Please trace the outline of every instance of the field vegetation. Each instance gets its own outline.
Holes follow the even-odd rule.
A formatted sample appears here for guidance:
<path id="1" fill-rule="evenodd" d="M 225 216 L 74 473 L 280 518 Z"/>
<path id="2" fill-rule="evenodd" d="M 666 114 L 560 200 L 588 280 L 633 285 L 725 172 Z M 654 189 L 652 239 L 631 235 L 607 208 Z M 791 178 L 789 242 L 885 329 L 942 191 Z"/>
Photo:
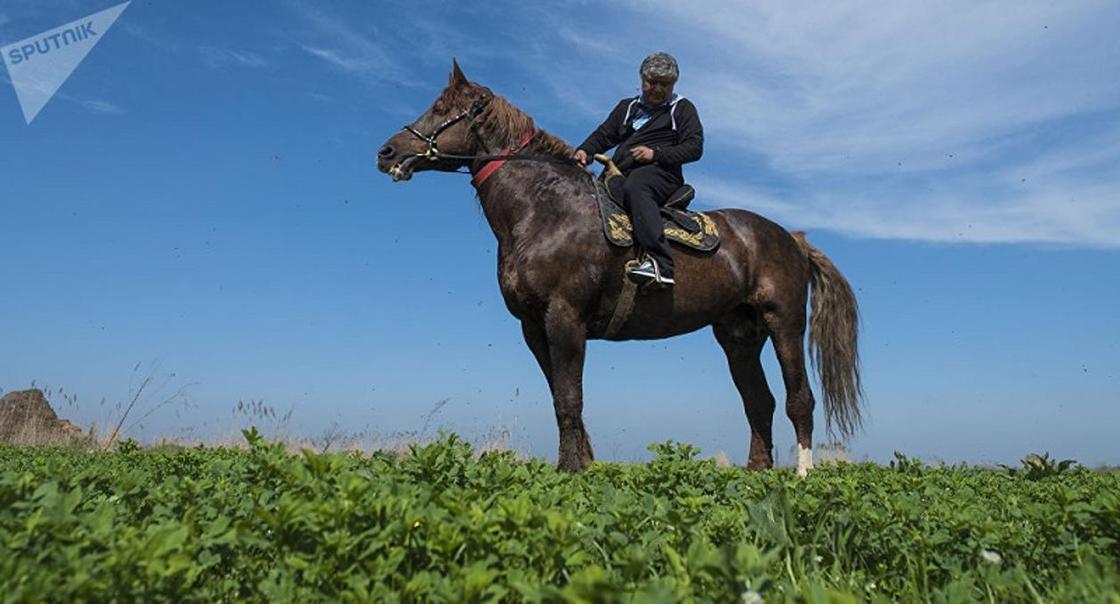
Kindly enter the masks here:
<path id="1" fill-rule="evenodd" d="M 542 460 L 517 460 L 509 450 L 478 454 L 453 434 L 403 453 L 292 452 L 249 429 L 244 448 L 170 447 L 144 448 L 127 439 L 106 452 L 0 446 L 0 599 L 7 601 L 247 601 L 814 602 L 1040 602 L 1047 601 L 1120 602 L 1120 475 L 1034 455 L 1015 468 L 931 467 L 900 455 L 889 466 L 843 463 L 825 466 L 798 480 L 790 469 L 751 473 L 698 458 L 698 449 L 674 442 L 653 446 L 654 460 L 639 464 L 598 463 L 573 476 Z"/>

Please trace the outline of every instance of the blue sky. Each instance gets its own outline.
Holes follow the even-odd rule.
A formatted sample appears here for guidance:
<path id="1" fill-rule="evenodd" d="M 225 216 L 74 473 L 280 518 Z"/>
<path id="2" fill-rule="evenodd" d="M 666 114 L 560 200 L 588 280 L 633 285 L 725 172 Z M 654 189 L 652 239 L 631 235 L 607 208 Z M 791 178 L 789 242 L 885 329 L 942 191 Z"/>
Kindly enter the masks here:
<path id="1" fill-rule="evenodd" d="M 1034 450 L 1094 463 L 1120 463 L 1114 439 L 1120 420 L 1120 271 L 1120 8 L 1114 3 L 753 3 L 491 3 L 373 4 L 154 2 L 132 4 L 31 125 L 25 124 L 9 81 L 0 83 L 0 137 L 7 151 L 0 169 L 0 387 L 6 392 L 37 384 L 79 395 L 76 406 L 55 399 L 62 413 L 82 422 L 106 421 L 146 374 L 156 379 L 139 403 L 148 409 L 182 390 L 176 402 L 150 415 L 135 436 L 226 434 L 243 420 L 232 413 L 238 401 L 261 400 L 292 417 L 292 431 L 314 436 L 332 427 L 385 434 L 420 429 L 436 402 L 447 400 L 429 423 L 471 436 L 505 428 L 520 449 L 554 459 L 557 432 L 547 389 L 497 291 L 495 243 L 465 176 L 425 173 L 395 184 L 372 165 L 377 146 L 430 105 L 456 56 L 468 74 L 535 116 L 537 124 L 577 144 L 620 98 L 638 91 L 637 64 L 654 49 L 674 53 L 682 67 L 678 91 L 696 102 L 706 129 L 706 156 L 685 169 L 701 208 L 744 207 L 802 230 L 849 276 L 861 303 L 867 426 L 849 445 L 857 458 L 890 459 L 892 451 L 953 462 L 1012 462 Z M 745 463 L 748 434 L 742 408 L 710 330 L 664 341 L 589 345 L 584 413 L 600 459 L 645 459 L 648 443 L 675 438 Z M 0 46 L 114 5 L 114 1 L 15 1 L 0 6 Z M 779 404 L 774 431 L 780 460 L 788 461 L 794 433 Z M 770 350 L 765 362 L 776 396 L 784 396 Z"/>

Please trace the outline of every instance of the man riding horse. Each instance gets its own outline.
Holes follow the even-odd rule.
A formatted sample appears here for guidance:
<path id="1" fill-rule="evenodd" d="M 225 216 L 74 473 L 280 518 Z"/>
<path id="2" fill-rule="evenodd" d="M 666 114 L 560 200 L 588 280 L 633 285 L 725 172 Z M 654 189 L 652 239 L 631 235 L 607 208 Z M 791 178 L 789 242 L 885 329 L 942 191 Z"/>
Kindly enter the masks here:
<path id="1" fill-rule="evenodd" d="M 645 57 L 640 68 L 642 95 L 622 99 L 605 120 L 576 150 L 572 157 L 581 165 L 586 165 L 590 157 L 617 146 L 613 161 L 625 176 L 623 187 L 623 205 L 632 218 L 634 238 L 646 255 L 639 265 L 628 270 L 629 274 L 669 286 L 674 284 L 674 267 L 670 247 L 664 234 L 659 210 L 684 183 L 681 165 L 700 159 L 703 149 L 703 129 L 694 104 L 672 91 L 680 73 L 675 59 L 667 53 L 659 52 Z"/>
<path id="2" fill-rule="evenodd" d="M 605 234 L 594 179 L 580 166 L 589 152 L 621 143 L 619 160 L 628 171 L 632 213 L 639 215 L 640 200 L 655 197 L 647 224 L 657 224 L 657 193 L 659 178 L 680 184 L 680 164 L 700 157 L 702 135 L 694 107 L 670 95 L 677 68 L 651 57 L 642 73 L 651 84 L 641 99 L 632 99 L 616 108 L 618 120 L 607 119 L 600 143 L 584 144 L 582 156 L 562 140 L 537 127 L 532 117 L 487 87 L 469 80 L 455 61 L 447 85 L 424 114 L 385 141 L 377 153 L 377 167 L 396 181 L 406 181 L 416 172 L 470 170 L 475 194 L 497 242 L 498 284 L 507 309 L 520 323 L 522 333 L 551 390 L 558 431 L 558 468 L 573 472 L 588 467 L 595 459 L 583 415 L 583 375 L 587 340 L 648 340 L 688 333 L 710 325 L 739 391 L 751 431 L 748 468 L 773 467 L 772 421 L 776 405 L 759 358 L 766 342 L 772 342 L 785 386 L 785 411 L 793 425 L 798 447 L 797 472 L 803 476 L 811 469 L 815 402 L 806 365 L 805 335 L 820 379 L 826 425 L 846 438 L 861 426 L 861 387 L 857 345 L 859 312 L 852 288 L 834 264 L 801 233 L 792 233 L 762 216 L 739 208 L 705 211 L 721 236 L 719 248 L 710 251 L 676 248 L 673 269 L 683 288 L 652 288 L 633 308 L 627 320 L 612 329 L 612 320 L 628 285 L 621 278 L 625 266 L 633 262 L 631 249 L 613 244 Z M 669 252 L 662 247 L 663 257 L 653 256 L 664 267 Z M 646 240 L 647 253 L 658 254 L 658 247 Z M 624 133 L 609 128 L 611 124 L 627 126 Z M 812 317 L 806 314 L 811 292 Z"/>

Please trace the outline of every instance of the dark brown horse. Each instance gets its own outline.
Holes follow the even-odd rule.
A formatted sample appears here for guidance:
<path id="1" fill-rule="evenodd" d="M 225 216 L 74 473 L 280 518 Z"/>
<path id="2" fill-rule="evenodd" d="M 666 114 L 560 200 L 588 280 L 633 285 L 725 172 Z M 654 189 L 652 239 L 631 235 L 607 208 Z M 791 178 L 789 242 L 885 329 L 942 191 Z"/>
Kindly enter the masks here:
<path id="1" fill-rule="evenodd" d="M 565 142 L 535 127 L 532 118 L 484 86 L 468 81 L 456 62 L 447 86 L 424 115 L 385 142 L 378 154 L 378 168 L 401 181 L 422 170 L 452 171 L 467 166 L 474 175 L 499 151 L 535 157 L 540 161 L 509 161 L 476 187 L 481 206 L 498 242 L 498 279 L 507 308 L 521 323 L 523 334 L 551 388 L 559 431 L 559 468 L 575 472 L 592 463 L 594 453 L 582 418 L 582 378 L 587 339 L 660 339 L 710 326 L 727 357 L 734 382 L 741 395 L 751 431 L 749 468 L 772 467 L 772 424 L 775 402 L 764 376 L 759 354 L 768 338 L 773 340 L 787 393 L 786 412 L 794 427 L 799 448 L 798 473 L 804 475 L 812 466 L 813 399 L 805 363 L 806 306 L 813 286 L 809 344 L 822 386 L 827 426 L 847 438 L 860 424 L 860 384 L 857 348 L 858 308 L 849 284 L 827 257 L 805 239 L 752 212 L 732 209 L 709 212 L 723 239 L 715 254 L 675 247 L 676 287 L 639 294 L 628 321 L 609 338 L 606 330 L 623 288 L 624 265 L 635 252 L 610 245 L 603 234 L 591 176 L 568 159 L 573 150 Z"/>

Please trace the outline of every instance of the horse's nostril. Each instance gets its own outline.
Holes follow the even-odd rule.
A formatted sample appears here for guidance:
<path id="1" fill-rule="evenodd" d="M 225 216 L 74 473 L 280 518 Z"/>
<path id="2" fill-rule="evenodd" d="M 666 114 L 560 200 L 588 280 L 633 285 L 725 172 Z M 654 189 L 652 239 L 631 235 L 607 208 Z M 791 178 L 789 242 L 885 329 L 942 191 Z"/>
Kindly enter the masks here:
<path id="1" fill-rule="evenodd" d="M 380 158 L 387 159 L 392 157 L 395 152 L 393 148 L 389 145 L 385 145 L 379 150 L 378 155 Z"/>

